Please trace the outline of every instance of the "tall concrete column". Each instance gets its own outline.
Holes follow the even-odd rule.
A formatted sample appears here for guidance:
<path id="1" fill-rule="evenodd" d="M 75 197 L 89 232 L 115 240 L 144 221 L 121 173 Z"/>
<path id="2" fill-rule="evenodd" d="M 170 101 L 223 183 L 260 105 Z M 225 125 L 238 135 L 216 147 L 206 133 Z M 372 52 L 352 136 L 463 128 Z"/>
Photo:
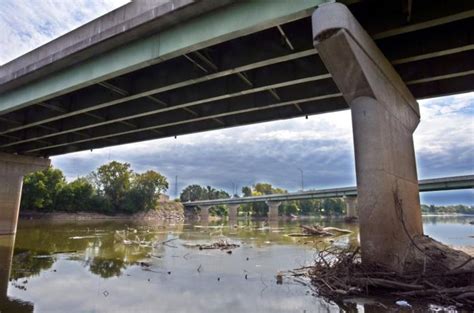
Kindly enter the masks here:
<path id="1" fill-rule="evenodd" d="M 209 210 L 211 206 L 207 206 L 203 205 L 198 207 L 200 208 L 200 221 L 203 222 L 207 222 L 209 219 Z"/>
<path id="2" fill-rule="evenodd" d="M 228 206 L 227 204 L 228 212 L 228 217 L 230 222 L 234 223 L 237 221 L 238 211 L 240 204 L 229 204 Z"/>
<path id="3" fill-rule="evenodd" d="M 415 237 L 423 234 L 416 165 L 412 135 L 418 124 L 420 115 L 418 104 L 402 80 L 382 53 L 346 7 L 338 2 L 320 6 L 314 13 L 312 17 L 314 45 L 346 101 L 351 106 L 356 165 L 362 261 L 366 263 L 377 263 L 395 271 L 403 271 L 412 245 L 410 237 Z"/>
<path id="4" fill-rule="evenodd" d="M 268 215 L 268 220 L 277 220 L 278 218 L 278 209 L 281 203 L 282 202 L 276 201 L 267 201 L 266 203 L 268 207 L 268 212 L 267 217 Z"/>
<path id="5" fill-rule="evenodd" d="M 16 231 L 20 205 L 23 179 L 24 175 L 35 171 L 44 169 L 50 165 L 50 160 L 46 159 L 0 153 L 0 235 L 7 234 L 14 234 Z"/>
<path id="6" fill-rule="evenodd" d="M 349 196 L 344 198 L 345 203 L 346 207 L 346 218 L 356 218 L 358 217 L 357 202 L 357 197 L 353 196 Z"/>

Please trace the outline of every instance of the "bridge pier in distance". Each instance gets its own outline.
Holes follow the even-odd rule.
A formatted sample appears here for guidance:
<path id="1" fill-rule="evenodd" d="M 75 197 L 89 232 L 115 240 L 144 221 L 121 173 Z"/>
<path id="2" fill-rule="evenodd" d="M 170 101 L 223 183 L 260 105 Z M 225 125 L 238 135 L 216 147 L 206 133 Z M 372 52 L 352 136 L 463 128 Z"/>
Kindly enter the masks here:
<path id="1" fill-rule="evenodd" d="M 278 209 L 281 204 L 281 202 L 279 201 L 266 201 L 266 203 L 268 207 L 268 215 L 267 213 L 268 220 L 272 221 L 276 221 L 278 218 Z"/>
<path id="2" fill-rule="evenodd" d="M 227 205 L 228 211 L 228 216 L 230 224 L 236 224 L 237 221 L 238 211 L 240 204 L 229 204 Z"/>
<path id="3" fill-rule="evenodd" d="M 419 122 L 420 116 L 418 104 L 413 96 L 390 63 L 347 8 L 341 3 L 329 3 L 319 6 L 312 15 L 312 23 L 314 44 L 320 56 L 351 109 L 355 153 L 362 261 L 368 263 L 376 263 L 398 272 L 403 271 L 413 247 L 411 239 L 423 235 L 418 183 L 413 140 L 413 133 Z"/>
<path id="4" fill-rule="evenodd" d="M 201 205 L 199 206 L 200 210 L 200 215 L 199 215 L 201 223 L 202 222 L 208 222 L 209 220 L 209 210 L 211 206 L 205 205 Z"/>
<path id="5" fill-rule="evenodd" d="M 356 196 L 346 196 L 348 197 L 344 197 L 344 200 L 346 208 L 346 219 L 349 220 L 353 220 L 358 218 L 357 198 Z"/>
<path id="6" fill-rule="evenodd" d="M 17 155 L 2 153 L 0 153 L 0 235 L 12 234 L 16 233 L 19 211 L 21 199 L 23 180 L 24 175 L 47 168 L 50 164 L 50 160 L 48 159 Z"/>

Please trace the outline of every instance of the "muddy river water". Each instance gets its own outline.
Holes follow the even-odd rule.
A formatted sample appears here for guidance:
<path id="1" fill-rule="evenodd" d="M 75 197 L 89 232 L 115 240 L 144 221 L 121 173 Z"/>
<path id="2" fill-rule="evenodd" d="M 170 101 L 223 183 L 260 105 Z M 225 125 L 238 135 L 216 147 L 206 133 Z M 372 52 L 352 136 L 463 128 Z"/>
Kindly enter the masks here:
<path id="1" fill-rule="evenodd" d="M 351 312 L 397 312 L 398 308 L 393 299 L 352 299 L 340 306 L 313 295 L 310 288 L 285 278 L 282 284 L 277 284 L 276 275 L 279 271 L 289 270 L 311 264 L 318 249 L 331 245 L 349 246 L 358 244 L 358 228 L 356 224 L 345 224 L 341 221 L 325 219 L 305 222 L 351 229 L 354 233 L 335 238 L 320 240 L 287 236 L 298 231 L 301 221 L 280 221 L 270 225 L 263 221 L 239 221 L 238 227 L 230 227 L 224 222 L 202 224 L 165 225 L 133 224 L 129 222 L 73 222 L 21 221 L 16 237 L 0 237 L 0 312 L 226 312 L 339 312 L 343 309 Z M 474 247 L 474 226 L 468 223 L 474 220 L 474 216 L 454 217 L 424 217 L 425 233 L 452 246 Z M 240 245 L 230 253 L 219 250 L 201 250 L 193 246 L 198 244 L 216 242 L 221 240 Z M 424 312 L 438 307 L 413 304 L 412 310 Z"/>

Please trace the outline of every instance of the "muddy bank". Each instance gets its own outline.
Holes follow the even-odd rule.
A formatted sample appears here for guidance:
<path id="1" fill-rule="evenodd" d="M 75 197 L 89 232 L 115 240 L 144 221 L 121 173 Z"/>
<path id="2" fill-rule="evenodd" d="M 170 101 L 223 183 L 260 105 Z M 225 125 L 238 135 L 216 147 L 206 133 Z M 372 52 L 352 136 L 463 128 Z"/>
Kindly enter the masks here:
<path id="1" fill-rule="evenodd" d="M 184 208 L 182 204 L 177 202 L 164 202 L 162 203 L 158 203 L 156 208 L 147 212 L 141 212 L 130 215 L 126 214 L 119 214 L 109 215 L 91 212 L 45 212 L 47 213 L 32 211 L 20 210 L 20 219 L 43 219 L 57 221 L 77 221 L 100 220 L 125 220 L 148 221 L 171 221 L 175 222 L 184 220 Z"/>

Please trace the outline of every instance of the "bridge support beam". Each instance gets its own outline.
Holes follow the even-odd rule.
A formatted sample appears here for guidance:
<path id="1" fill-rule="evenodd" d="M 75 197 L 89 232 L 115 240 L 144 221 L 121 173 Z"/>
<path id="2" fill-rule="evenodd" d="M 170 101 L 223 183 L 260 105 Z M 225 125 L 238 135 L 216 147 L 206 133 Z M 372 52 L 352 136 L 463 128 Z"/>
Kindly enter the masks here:
<path id="1" fill-rule="evenodd" d="M 209 219 L 209 210 L 211 206 L 201 205 L 199 206 L 200 210 L 200 221 L 203 222 L 207 222 Z"/>
<path id="2" fill-rule="evenodd" d="M 273 220 L 273 221 L 278 219 L 278 209 L 281 204 L 281 202 L 279 201 L 266 201 L 266 203 L 268 207 L 268 215 L 267 213 L 268 220 Z"/>
<path id="3" fill-rule="evenodd" d="M 16 233 L 22 189 L 24 175 L 29 173 L 47 168 L 51 164 L 49 159 L 38 158 L 0 153 L 0 235 L 12 234 Z"/>
<path id="4" fill-rule="evenodd" d="M 229 222 L 233 224 L 235 224 L 237 220 L 238 212 L 238 210 L 240 206 L 240 204 L 228 204 L 227 206 L 228 210 L 228 214 Z"/>
<path id="5" fill-rule="evenodd" d="M 362 261 L 366 263 L 376 263 L 398 272 L 404 270 L 413 249 L 411 238 L 423 235 L 416 165 L 412 134 L 418 125 L 420 116 L 417 102 L 389 62 L 346 7 L 339 3 L 322 4 L 313 14 L 312 21 L 314 42 L 319 54 L 351 109 L 355 152 Z"/>
<path id="6" fill-rule="evenodd" d="M 346 207 L 346 217 L 347 219 L 351 219 L 358 218 L 357 198 L 358 197 L 353 196 L 349 196 L 344 198 L 345 203 Z"/>

